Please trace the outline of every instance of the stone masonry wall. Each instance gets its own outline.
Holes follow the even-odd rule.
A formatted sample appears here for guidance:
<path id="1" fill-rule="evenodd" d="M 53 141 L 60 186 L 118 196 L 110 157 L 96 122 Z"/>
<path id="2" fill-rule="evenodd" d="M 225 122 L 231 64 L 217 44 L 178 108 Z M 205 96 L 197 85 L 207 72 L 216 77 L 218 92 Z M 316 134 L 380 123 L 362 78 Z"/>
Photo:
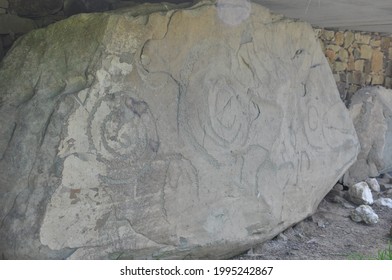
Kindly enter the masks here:
<path id="1" fill-rule="evenodd" d="M 392 88 L 392 35 L 385 35 L 377 33 L 372 33 L 348 31 L 338 31 L 322 29 L 315 29 L 316 33 L 320 39 L 320 43 L 329 62 L 335 78 L 342 99 L 348 103 L 352 96 L 359 88 L 369 85 L 381 85 L 387 88 Z"/>

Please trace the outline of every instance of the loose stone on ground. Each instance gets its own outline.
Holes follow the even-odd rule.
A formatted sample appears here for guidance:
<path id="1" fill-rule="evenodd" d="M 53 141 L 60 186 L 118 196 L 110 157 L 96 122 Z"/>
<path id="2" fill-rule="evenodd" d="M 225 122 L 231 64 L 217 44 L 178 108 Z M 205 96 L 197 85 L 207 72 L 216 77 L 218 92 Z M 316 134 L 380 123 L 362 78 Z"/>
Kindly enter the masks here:
<path id="1" fill-rule="evenodd" d="M 364 222 L 367 224 L 376 224 L 378 221 L 378 216 L 374 211 L 369 205 L 361 205 L 352 211 L 350 215 L 351 219 L 356 222 Z"/>
<path id="2" fill-rule="evenodd" d="M 365 205 L 369 205 L 373 204 L 373 197 L 370 189 L 367 183 L 365 182 L 360 182 L 350 187 L 348 192 L 349 198 L 352 202 L 358 205 L 365 204 Z"/>

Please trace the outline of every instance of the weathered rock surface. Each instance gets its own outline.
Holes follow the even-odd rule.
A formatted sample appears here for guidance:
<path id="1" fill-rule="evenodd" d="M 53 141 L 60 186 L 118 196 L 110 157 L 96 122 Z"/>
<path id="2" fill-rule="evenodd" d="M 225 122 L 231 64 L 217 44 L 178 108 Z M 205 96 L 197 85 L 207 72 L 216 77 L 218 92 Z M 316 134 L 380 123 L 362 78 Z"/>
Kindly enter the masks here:
<path id="1" fill-rule="evenodd" d="M 273 237 L 286 228 L 311 214 L 325 195 L 354 161 L 359 148 L 352 122 L 340 99 L 329 67 L 310 26 L 305 23 L 284 19 L 255 4 L 249 6 L 215 5 L 204 2 L 192 8 L 168 11 L 166 5 L 144 6 L 136 10 L 102 14 L 79 15 L 24 36 L 4 59 L 0 69 L 0 222 L 0 252 L 3 258 L 224 258 L 240 253 L 255 244 Z M 247 18 L 234 16 L 250 9 Z"/>
<path id="2" fill-rule="evenodd" d="M 381 188 L 376 178 L 368 178 L 366 181 L 366 182 L 371 189 L 376 192 L 380 192 L 381 190 Z"/>
<path id="3" fill-rule="evenodd" d="M 375 199 L 374 203 L 381 206 L 385 206 L 389 208 L 392 208 L 392 199 L 388 198 L 380 198 L 376 200 Z"/>
<path id="4" fill-rule="evenodd" d="M 350 215 L 351 219 L 356 222 L 364 222 L 371 225 L 373 224 L 377 224 L 379 219 L 378 215 L 376 214 L 372 208 L 368 205 L 360 205 L 360 206 L 353 210 Z"/>
<path id="5" fill-rule="evenodd" d="M 381 87 L 367 87 L 360 90 L 353 96 L 351 104 L 349 108 L 350 112 L 361 146 L 361 150 L 356 161 L 344 176 L 343 180 L 346 185 L 350 185 L 363 180 L 369 177 L 376 177 L 381 174 L 392 170 L 392 91 Z"/>
<path id="6" fill-rule="evenodd" d="M 369 187 L 367 183 L 365 182 L 360 182 L 350 187 L 348 192 L 349 198 L 352 202 L 358 205 L 364 204 L 366 205 L 373 204 L 373 196 Z"/>
<path id="7" fill-rule="evenodd" d="M 57 12 L 62 9 L 63 5 L 63 0 L 9 0 L 10 8 L 13 11 L 17 14 L 21 16 L 31 17 L 32 18 L 44 16 L 53 14 Z"/>

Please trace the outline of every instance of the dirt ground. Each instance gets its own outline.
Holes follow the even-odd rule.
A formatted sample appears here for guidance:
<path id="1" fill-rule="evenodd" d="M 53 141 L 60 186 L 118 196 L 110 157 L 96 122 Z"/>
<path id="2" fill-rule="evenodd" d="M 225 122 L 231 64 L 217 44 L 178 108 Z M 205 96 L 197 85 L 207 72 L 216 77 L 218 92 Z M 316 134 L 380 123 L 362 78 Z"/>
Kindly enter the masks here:
<path id="1" fill-rule="evenodd" d="M 377 257 L 380 250 L 388 249 L 389 241 L 392 245 L 391 229 L 392 231 L 392 209 L 385 206 L 378 206 L 373 204 L 371 207 L 379 217 L 378 223 L 374 225 L 368 225 L 362 222 L 358 223 L 351 220 L 350 215 L 352 207 L 358 207 L 352 203 L 341 201 L 336 203 L 336 191 L 334 190 L 327 195 L 320 204 L 315 214 L 303 221 L 288 229 L 273 239 L 258 246 L 253 248 L 246 253 L 235 258 L 236 259 L 247 259 L 252 260 L 256 259 L 277 260 L 315 260 L 319 259 L 330 260 L 371 259 Z M 392 198 L 392 188 L 378 193 L 372 191 L 374 200 L 380 197 Z M 346 192 L 340 190 L 341 197 L 347 198 Z"/>

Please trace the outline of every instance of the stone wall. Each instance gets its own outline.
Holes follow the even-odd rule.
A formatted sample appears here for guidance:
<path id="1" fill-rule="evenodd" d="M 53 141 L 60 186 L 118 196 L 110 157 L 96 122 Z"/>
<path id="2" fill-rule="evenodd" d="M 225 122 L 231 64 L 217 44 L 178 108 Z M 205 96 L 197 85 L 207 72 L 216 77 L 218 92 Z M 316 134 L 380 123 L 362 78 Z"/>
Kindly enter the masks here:
<path id="1" fill-rule="evenodd" d="M 387 88 L 392 88 L 392 35 L 373 33 L 346 31 L 339 31 L 320 29 L 315 29 L 320 41 L 320 43 L 332 69 L 342 99 L 348 102 L 353 94 L 361 87 L 369 85 L 381 85 Z"/>

